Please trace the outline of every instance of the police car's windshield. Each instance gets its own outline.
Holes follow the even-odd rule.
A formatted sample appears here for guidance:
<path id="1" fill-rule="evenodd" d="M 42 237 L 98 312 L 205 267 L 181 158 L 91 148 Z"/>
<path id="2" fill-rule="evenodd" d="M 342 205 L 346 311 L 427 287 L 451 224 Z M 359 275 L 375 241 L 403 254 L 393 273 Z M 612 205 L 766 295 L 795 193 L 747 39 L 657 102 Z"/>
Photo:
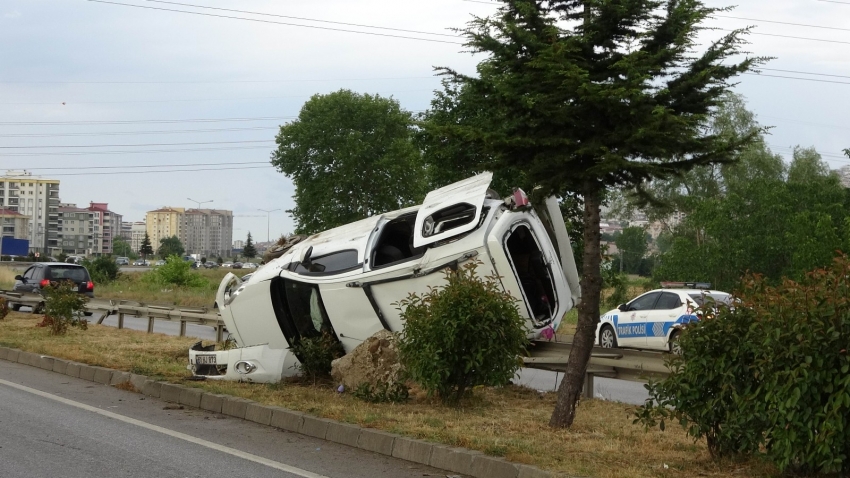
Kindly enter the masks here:
<path id="1" fill-rule="evenodd" d="M 689 297 L 699 306 L 703 306 L 706 301 L 715 303 L 720 304 L 731 304 L 731 294 L 720 293 L 694 292 L 696 293 L 689 293 Z"/>

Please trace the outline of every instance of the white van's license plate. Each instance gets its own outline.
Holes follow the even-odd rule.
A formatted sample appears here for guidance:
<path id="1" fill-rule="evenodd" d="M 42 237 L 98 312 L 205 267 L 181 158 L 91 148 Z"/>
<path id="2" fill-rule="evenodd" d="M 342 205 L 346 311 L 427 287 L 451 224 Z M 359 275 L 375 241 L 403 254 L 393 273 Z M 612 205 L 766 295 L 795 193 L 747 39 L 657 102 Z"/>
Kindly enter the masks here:
<path id="1" fill-rule="evenodd" d="M 195 358 L 196 364 L 201 365 L 216 365 L 216 355 L 196 355 Z"/>

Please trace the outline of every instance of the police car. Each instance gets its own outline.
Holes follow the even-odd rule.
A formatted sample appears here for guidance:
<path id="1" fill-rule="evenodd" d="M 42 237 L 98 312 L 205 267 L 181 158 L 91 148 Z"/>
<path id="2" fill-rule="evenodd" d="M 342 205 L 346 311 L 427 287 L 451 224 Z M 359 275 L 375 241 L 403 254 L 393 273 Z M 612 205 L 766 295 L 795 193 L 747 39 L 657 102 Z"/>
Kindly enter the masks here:
<path id="1" fill-rule="evenodd" d="M 728 293 L 710 289 L 710 283 L 661 283 L 665 288 L 649 291 L 624 304 L 604 314 L 601 318 L 596 330 L 596 343 L 603 348 L 627 347 L 632 348 L 661 350 L 677 353 L 678 348 L 677 340 L 683 328 L 693 321 L 700 320 L 706 312 L 717 304 L 731 304 L 731 297 Z"/>

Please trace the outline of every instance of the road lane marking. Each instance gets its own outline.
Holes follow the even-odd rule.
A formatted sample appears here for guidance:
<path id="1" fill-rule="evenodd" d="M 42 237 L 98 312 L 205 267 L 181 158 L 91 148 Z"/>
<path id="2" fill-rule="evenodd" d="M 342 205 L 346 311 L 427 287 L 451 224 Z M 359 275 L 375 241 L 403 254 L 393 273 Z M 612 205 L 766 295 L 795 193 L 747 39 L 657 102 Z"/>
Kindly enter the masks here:
<path id="1" fill-rule="evenodd" d="M 330 478 L 295 467 L 202 439 L 155 425 L 139 420 L 121 415 L 35 389 L 0 379 L 1 384 L 45 398 L 111 418 L 147 429 L 231 455 L 305 478 Z"/>

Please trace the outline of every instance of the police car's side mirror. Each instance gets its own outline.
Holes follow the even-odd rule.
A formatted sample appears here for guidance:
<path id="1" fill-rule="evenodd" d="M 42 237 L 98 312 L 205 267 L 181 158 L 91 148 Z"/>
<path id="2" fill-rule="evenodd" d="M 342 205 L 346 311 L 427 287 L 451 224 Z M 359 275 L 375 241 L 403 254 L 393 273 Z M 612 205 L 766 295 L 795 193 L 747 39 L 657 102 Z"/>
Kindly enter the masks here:
<path id="1" fill-rule="evenodd" d="M 623 303 L 618 306 L 618 310 L 622 311 L 620 312 L 625 312 L 629 310 L 629 308 L 627 304 Z"/>

